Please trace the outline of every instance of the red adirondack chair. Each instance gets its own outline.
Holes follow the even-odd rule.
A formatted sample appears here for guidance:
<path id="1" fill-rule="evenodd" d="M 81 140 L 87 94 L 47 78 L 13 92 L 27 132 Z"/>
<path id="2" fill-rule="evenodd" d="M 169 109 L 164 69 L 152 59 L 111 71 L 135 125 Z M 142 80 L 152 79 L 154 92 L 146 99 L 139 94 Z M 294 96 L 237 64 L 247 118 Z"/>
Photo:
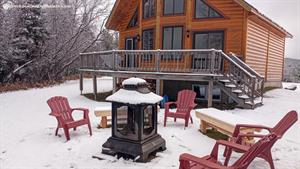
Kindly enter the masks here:
<path id="1" fill-rule="evenodd" d="M 258 155 L 267 150 L 271 148 L 277 140 L 278 138 L 276 134 L 272 133 L 264 137 L 256 143 L 241 156 L 233 165 L 229 166 L 227 166 L 218 161 L 218 150 L 221 145 L 232 148 L 241 149 L 242 149 L 246 146 L 235 143 L 221 140 L 217 141 L 210 155 L 201 158 L 188 154 L 182 154 L 180 157 L 180 165 L 179 169 L 247 169 L 247 168 L 250 164 Z"/>
<path id="2" fill-rule="evenodd" d="M 233 134 L 233 136 L 230 140 L 235 143 L 242 144 L 243 138 L 248 137 L 252 137 L 261 138 L 265 136 L 266 135 L 252 134 L 246 134 L 240 133 L 240 129 L 243 128 L 251 128 L 264 129 L 269 131 L 269 133 L 274 133 L 280 139 L 289 128 L 298 120 L 298 116 L 296 111 L 290 111 L 290 112 L 286 114 L 284 118 L 281 119 L 277 125 L 273 128 L 268 127 L 260 125 L 256 125 L 242 124 L 237 125 Z M 226 148 L 224 153 L 224 157 L 226 157 L 225 161 L 225 165 L 229 164 L 228 163 L 233 150 L 237 150 L 239 152 L 243 152 L 248 151 L 249 148 L 250 150 L 251 145 L 247 145 L 242 148 L 243 149 L 238 149 Z M 275 169 L 271 152 L 271 148 L 267 149 L 259 155 L 259 157 L 265 159 L 269 164 L 271 169 Z"/>
<path id="3" fill-rule="evenodd" d="M 89 116 L 88 117 L 89 110 L 84 108 L 74 108 L 72 109 L 69 105 L 67 98 L 59 96 L 58 96 L 50 98 L 47 102 L 48 104 L 51 109 L 51 113 L 49 115 L 56 117 L 58 124 L 55 133 L 56 137 L 57 136 L 59 128 L 63 128 L 65 135 L 67 140 L 70 140 L 69 129 L 73 127 L 75 131 L 77 126 L 88 125 L 90 135 L 92 135 L 92 132 L 90 123 Z M 75 121 L 72 116 L 72 114 L 75 110 L 82 111 L 83 111 L 83 119 Z"/>
<path id="4" fill-rule="evenodd" d="M 185 127 L 189 126 L 188 125 L 189 119 L 191 120 L 191 123 L 193 123 L 192 117 L 190 115 L 191 110 L 197 105 L 194 102 L 196 95 L 197 94 L 193 91 L 189 90 L 183 90 L 178 93 L 177 101 L 175 102 L 171 102 L 165 103 L 165 113 L 164 122 L 164 126 L 165 128 L 166 124 L 167 117 L 171 117 L 174 118 L 175 123 L 177 118 L 185 119 Z M 170 105 L 172 105 L 172 104 L 176 105 L 176 107 L 177 109 L 175 113 L 174 112 L 170 112 Z"/>

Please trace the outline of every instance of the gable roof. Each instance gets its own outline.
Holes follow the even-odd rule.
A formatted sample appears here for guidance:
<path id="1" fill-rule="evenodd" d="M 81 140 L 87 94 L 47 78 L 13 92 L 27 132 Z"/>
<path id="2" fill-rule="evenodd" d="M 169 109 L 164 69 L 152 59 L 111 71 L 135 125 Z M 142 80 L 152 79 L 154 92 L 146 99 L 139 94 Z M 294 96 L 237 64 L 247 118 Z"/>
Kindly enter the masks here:
<path id="1" fill-rule="evenodd" d="M 138 2 L 138 0 L 116 0 L 116 1 L 108 19 L 106 23 L 106 28 L 114 30 L 119 30 L 119 25 L 123 19 L 125 18 L 119 17 L 125 15 L 130 15 L 130 19 L 133 14 L 132 12 L 129 12 L 123 9 L 128 9 L 128 7 L 133 7 L 137 6 Z M 263 14 L 253 6 L 244 0 L 232 0 L 235 2 L 245 9 L 247 11 L 253 14 L 259 18 L 260 19 L 267 23 L 281 32 L 285 34 L 286 38 L 291 38 L 294 36 L 278 24 L 273 21 L 269 18 Z"/>

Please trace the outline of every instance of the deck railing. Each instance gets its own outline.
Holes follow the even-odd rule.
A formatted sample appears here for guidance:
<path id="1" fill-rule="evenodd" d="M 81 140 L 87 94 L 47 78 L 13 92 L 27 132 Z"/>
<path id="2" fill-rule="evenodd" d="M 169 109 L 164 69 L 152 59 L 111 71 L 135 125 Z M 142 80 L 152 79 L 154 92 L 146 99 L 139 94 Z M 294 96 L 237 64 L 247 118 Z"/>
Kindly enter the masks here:
<path id="1" fill-rule="evenodd" d="M 225 76 L 249 97 L 253 102 L 255 98 L 262 96 L 264 82 L 262 77 L 255 72 L 251 72 L 249 68 L 245 67 L 246 64 L 235 58 L 227 55 L 220 50 L 208 49 L 210 50 L 116 50 L 99 52 L 83 53 L 80 55 L 81 65 L 81 69 L 103 70 L 120 71 L 148 72 L 165 73 L 187 73 L 210 74 L 221 74 Z"/>
<path id="2" fill-rule="evenodd" d="M 222 69 L 222 60 L 221 53 L 217 51 L 213 50 L 133 50 L 117 50 L 115 51 L 95 52 L 89 53 L 85 53 L 81 54 L 81 68 L 93 69 L 112 70 L 125 71 L 158 72 L 181 72 L 200 73 L 198 72 L 207 73 L 216 73 Z"/>

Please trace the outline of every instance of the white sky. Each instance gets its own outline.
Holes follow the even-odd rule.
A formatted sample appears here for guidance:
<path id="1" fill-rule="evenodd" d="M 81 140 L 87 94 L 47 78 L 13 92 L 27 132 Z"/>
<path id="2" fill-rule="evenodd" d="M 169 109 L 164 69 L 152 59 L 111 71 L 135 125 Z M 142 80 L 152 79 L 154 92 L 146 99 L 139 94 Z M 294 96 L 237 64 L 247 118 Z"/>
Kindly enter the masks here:
<path id="1" fill-rule="evenodd" d="M 292 39 L 287 39 L 286 48 L 286 57 L 300 59 L 300 0 L 247 0 L 247 1 L 261 12 L 277 23 L 283 27 L 295 37 Z M 112 4 L 116 1 L 115 0 L 111 0 Z"/>

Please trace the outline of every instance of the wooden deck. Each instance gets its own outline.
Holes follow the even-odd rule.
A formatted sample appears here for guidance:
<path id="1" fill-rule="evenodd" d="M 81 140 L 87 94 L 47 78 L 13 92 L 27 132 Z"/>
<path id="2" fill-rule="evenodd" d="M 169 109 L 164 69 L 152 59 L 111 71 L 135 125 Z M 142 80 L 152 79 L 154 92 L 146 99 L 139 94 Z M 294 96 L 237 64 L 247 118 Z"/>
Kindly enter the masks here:
<path id="1" fill-rule="evenodd" d="M 256 98 L 262 98 L 264 83 L 264 78 L 235 56 L 231 55 L 229 56 L 219 50 L 210 49 L 208 50 L 137 50 L 133 51 L 123 50 L 119 50 L 99 52 L 85 53 L 81 54 L 80 60 L 81 64 L 79 69 L 78 69 L 81 74 L 80 90 L 82 91 L 83 87 L 82 78 L 82 74 L 92 74 L 94 77 L 94 93 L 97 93 L 97 76 L 110 76 L 114 78 L 114 91 L 116 88 L 117 78 L 122 78 L 137 77 L 147 79 L 152 79 L 156 80 L 156 92 L 160 94 L 160 80 L 194 81 L 204 81 L 209 82 L 208 98 L 209 108 L 212 104 L 212 97 L 213 83 L 218 82 L 225 79 L 227 82 L 223 87 L 227 94 L 231 94 L 233 89 L 241 91 L 243 97 L 238 96 L 234 97 L 236 102 L 242 101 L 244 103 L 249 102 L 253 105 Z"/>

